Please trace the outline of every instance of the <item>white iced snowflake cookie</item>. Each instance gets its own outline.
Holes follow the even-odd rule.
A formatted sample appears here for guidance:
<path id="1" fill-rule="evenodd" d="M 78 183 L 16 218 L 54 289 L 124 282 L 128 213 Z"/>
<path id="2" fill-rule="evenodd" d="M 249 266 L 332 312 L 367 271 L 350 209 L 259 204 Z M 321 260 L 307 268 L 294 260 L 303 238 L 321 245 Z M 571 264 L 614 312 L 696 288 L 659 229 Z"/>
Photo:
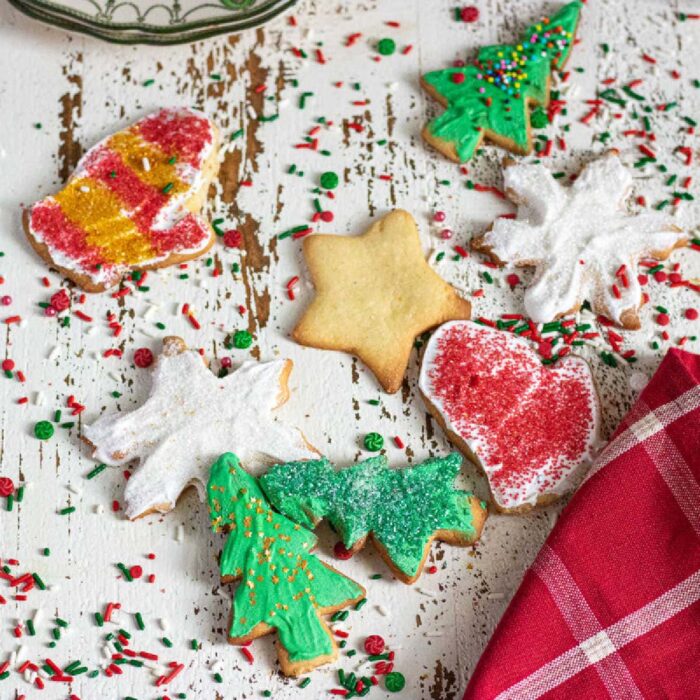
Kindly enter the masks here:
<path id="1" fill-rule="evenodd" d="M 624 210 L 623 203 L 632 186 L 632 178 L 614 150 L 585 166 L 571 187 L 563 187 L 542 164 L 507 164 L 504 173 L 504 185 L 508 197 L 519 206 L 516 218 L 498 218 L 490 231 L 473 241 L 473 247 L 486 253 L 500 263 L 536 267 L 535 276 L 524 297 L 525 312 L 537 323 L 546 323 L 578 309 L 587 299 L 595 312 L 607 316 L 626 329 L 638 329 L 640 325 L 638 310 L 642 303 L 642 292 L 637 278 L 639 258 L 666 259 L 673 249 L 686 243 L 688 235 L 675 224 L 673 217 L 659 212 L 646 212 L 631 216 Z"/>
<path id="2" fill-rule="evenodd" d="M 127 483 L 125 492 L 126 516 L 132 520 L 154 512 L 166 512 L 172 509 L 181 493 L 190 485 L 196 486 L 202 496 L 211 464 L 222 454 L 229 451 L 235 452 L 248 469 L 274 461 L 290 461 L 317 458 L 319 454 L 305 439 L 301 432 L 274 419 L 271 412 L 288 399 L 287 379 L 292 368 L 292 360 L 277 360 L 269 362 L 246 362 L 226 377 L 219 378 L 210 371 L 199 354 L 188 349 L 181 338 L 169 337 L 163 340 L 163 350 L 154 370 L 150 395 L 144 404 L 134 411 L 103 416 L 84 429 L 83 438 L 94 447 L 93 457 L 107 465 L 118 466 L 139 458 L 140 466 Z"/>

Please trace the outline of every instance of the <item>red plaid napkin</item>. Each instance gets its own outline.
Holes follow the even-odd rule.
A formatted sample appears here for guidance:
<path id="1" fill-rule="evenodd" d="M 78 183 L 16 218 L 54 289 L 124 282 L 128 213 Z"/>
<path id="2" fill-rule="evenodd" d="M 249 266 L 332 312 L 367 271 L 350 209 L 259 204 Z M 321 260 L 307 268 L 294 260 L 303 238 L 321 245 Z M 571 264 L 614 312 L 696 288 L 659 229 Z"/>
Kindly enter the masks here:
<path id="1" fill-rule="evenodd" d="M 591 469 L 586 481 L 565 509 L 505 613 L 478 664 L 464 696 L 465 700 L 532 700 L 536 698 L 590 700 L 601 698 L 694 700 L 700 698 L 700 458 L 700 356 L 672 349 Z"/>

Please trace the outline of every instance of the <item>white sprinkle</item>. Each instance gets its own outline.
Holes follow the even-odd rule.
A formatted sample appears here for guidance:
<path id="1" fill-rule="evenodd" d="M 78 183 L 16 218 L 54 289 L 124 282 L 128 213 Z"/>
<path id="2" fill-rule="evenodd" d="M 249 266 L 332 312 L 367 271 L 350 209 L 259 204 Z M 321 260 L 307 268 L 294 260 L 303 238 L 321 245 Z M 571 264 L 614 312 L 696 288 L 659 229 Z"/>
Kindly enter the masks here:
<path id="1" fill-rule="evenodd" d="M 159 618 L 159 624 L 160 628 L 164 631 L 168 631 L 168 624 L 165 618 Z"/>
<path id="2" fill-rule="evenodd" d="M 427 589 L 420 587 L 416 587 L 416 590 L 423 595 L 428 597 L 437 598 L 438 594 L 435 591 Z"/>
<path id="3" fill-rule="evenodd" d="M 42 667 L 39 668 L 38 674 L 43 678 L 49 678 L 49 673 Z"/>
<path id="4" fill-rule="evenodd" d="M 430 631 L 428 632 L 424 632 L 423 635 L 425 637 L 443 637 L 445 633 L 438 631 Z"/>
<path id="5" fill-rule="evenodd" d="M 376 608 L 380 614 L 386 617 L 390 615 L 390 612 L 385 606 L 381 605 L 377 605 Z"/>
<path id="6" fill-rule="evenodd" d="M 28 668 L 28 669 L 25 670 L 24 676 L 25 680 L 31 684 L 35 682 L 37 676 L 36 672 Z"/>
<path id="7" fill-rule="evenodd" d="M 35 612 L 33 618 L 33 623 L 36 628 L 39 625 L 41 618 L 43 614 L 42 609 L 38 608 Z"/>
<path id="8" fill-rule="evenodd" d="M 19 645 L 17 649 L 14 653 L 15 657 L 15 665 L 21 665 L 26 649 L 25 645 Z"/>
<path id="9" fill-rule="evenodd" d="M 388 90 L 393 92 L 394 91 L 398 88 L 398 82 L 394 81 L 392 82 L 390 82 L 387 86 Z"/>
<path id="10" fill-rule="evenodd" d="M 17 651 L 13 651 L 10 655 L 9 659 L 8 659 L 10 668 L 11 667 L 15 667 L 17 663 L 17 658 L 18 656 Z"/>
<path id="11" fill-rule="evenodd" d="M 102 654 L 106 659 L 111 658 L 112 653 L 109 642 L 101 648 L 101 652 Z"/>
<path id="12" fill-rule="evenodd" d="M 38 406 L 40 406 L 44 405 L 45 401 L 45 395 L 40 391 L 36 391 L 38 392 L 35 392 L 34 404 Z"/>
<path id="13" fill-rule="evenodd" d="M 90 192 L 90 188 L 89 187 L 84 185 L 80 187 L 80 191 L 86 193 Z"/>
<path id="14" fill-rule="evenodd" d="M 57 359 L 60 354 L 61 350 L 61 347 L 57 345 L 53 347 L 53 348 L 50 352 L 47 359 L 48 359 L 52 361 Z"/>
<path id="15" fill-rule="evenodd" d="M 108 374 L 108 376 L 116 382 L 120 384 L 122 380 L 120 376 L 115 372 L 111 370 Z"/>
<path id="16" fill-rule="evenodd" d="M 215 673 L 221 670 L 222 668 L 222 664 L 220 660 L 215 660 L 210 666 L 210 670 Z"/>
<path id="17" fill-rule="evenodd" d="M 249 118 L 253 121 L 257 120 L 257 115 L 252 105 L 248 104 L 246 110 L 246 112 Z"/>
<path id="18" fill-rule="evenodd" d="M 59 584 L 49 584 L 51 585 L 47 585 L 47 590 L 51 591 L 52 592 L 57 592 L 61 590 L 61 588 Z"/>
<path id="19" fill-rule="evenodd" d="M 18 324 L 20 328 L 26 328 L 28 324 L 28 322 L 26 319 L 22 319 L 19 324 Z"/>
<path id="20" fill-rule="evenodd" d="M 78 487 L 73 485 L 74 484 L 69 484 L 67 488 L 73 493 L 77 495 L 81 495 L 82 494 L 82 490 Z"/>
<path id="21" fill-rule="evenodd" d="M 143 169 L 145 172 L 150 172 L 151 168 L 150 162 L 148 158 L 147 157 L 143 157 L 142 159 L 142 163 Z"/>
<path id="22" fill-rule="evenodd" d="M 277 103 L 278 109 L 284 109 L 289 106 L 290 102 L 289 99 L 285 99 L 281 100 Z"/>
<path id="23" fill-rule="evenodd" d="M 103 506 L 99 504 L 94 507 L 94 513 L 100 515 L 104 513 L 104 506 Z"/>
<path id="24" fill-rule="evenodd" d="M 184 525 L 181 524 L 177 526 L 176 532 L 176 536 L 175 538 L 178 543 L 182 543 L 184 540 L 184 535 L 185 531 L 184 529 Z"/>
<path id="25" fill-rule="evenodd" d="M 149 303 L 146 310 L 143 314 L 143 318 L 147 320 L 151 317 L 154 312 L 159 308 L 157 305 Z"/>
<path id="26" fill-rule="evenodd" d="M 486 596 L 487 600 L 501 600 L 505 598 L 505 593 L 500 591 L 496 592 L 492 592 L 487 594 Z"/>

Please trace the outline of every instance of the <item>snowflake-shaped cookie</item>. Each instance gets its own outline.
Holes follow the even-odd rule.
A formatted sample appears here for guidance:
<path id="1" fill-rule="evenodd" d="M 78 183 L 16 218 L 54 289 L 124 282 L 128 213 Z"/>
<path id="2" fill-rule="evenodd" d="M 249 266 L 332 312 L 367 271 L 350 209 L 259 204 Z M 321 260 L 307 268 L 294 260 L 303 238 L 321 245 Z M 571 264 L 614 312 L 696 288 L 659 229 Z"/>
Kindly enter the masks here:
<path id="1" fill-rule="evenodd" d="M 94 458 L 112 466 L 122 465 L 138 458 L 141 465 L 129 480 L 125 491 L 126 515 L 132 520 L 152 512 L 166 512 L 172 509 L 183 490 L 192 484 L 203 490 L 207 482 L 211 464 L 224 452 L 233 450 L 249 468 L 263 462 L 314 459 L 319 455 L 296 429 L 274 420 L 272 410 L 286 401 L 288 396 L 287 379 L 292 367 L 291 361 L 247 362 L 226 377 L 219 378 L 208 369 L 200 355 L 187 349 L 183 340 L 175 336 L 163 340 L 163 350 L 154 371 L 150 396 L 142 406 L 134 411 L 103 416 L 85 428 L 83 436 L 94 448 Z"/>
<path id="2" fill-rule="evenodd" d="M 507 196 L 519 206 L 515 219 L 498 218 L 491 230 L 473 242 L 473 248 L 486 252 L 497 262 L 536 267 L 534 280 L 524 295 L 525 310 L 535 322 L 544 323 L 577 310 L 586 299 L 594 311 L 610 318 L 627 329 L 640 328 L 638 311 L 643 299 L 637 273 L 639 258 L 665 259 L 674 248 L 685 244 L 688 235 L 673 223 L 673 217 L 659 212 L 646 212 L 630 216 L 621 206 L 632 185 L 632 177 L 613 150 L 584 167 L 571 187 L 564 188 L 542 164 L 514 164 L 505 166 L 504 181 Z"/>

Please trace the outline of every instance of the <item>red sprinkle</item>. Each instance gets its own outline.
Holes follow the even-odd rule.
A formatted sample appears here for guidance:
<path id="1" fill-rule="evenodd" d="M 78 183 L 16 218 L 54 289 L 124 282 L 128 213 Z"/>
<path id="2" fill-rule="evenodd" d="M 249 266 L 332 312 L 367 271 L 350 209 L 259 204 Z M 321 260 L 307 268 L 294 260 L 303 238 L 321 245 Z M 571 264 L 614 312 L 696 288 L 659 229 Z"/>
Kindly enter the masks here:
<path id="1" fill-rule="evenodd" d="M 691 320 L 697 320 L 699 315 L 698 311 L 694 308 L 689 308 L 685 310 L 685 315 L 686 319 Z"/>
<path id="2" fill-rule="evenodd" d="M 380 654 L 384 651 L 386 645 L 384 639 L 379 635 L 374 634 L 367 637 L 364 642 L 364 648 L 367 654 L 373 655 Z"/>
<path id="3" fill-rule="evenodd" d="M 142 368 L 146 368 L 150 366 L 153 362 L 154 358 L 153 354 L 151 350 L 147 348 L 140 348 L 135 351 L 134 356 L 134 363 L 137 367 Z"/>
<path id="4" fill-rule="evenodd" d="M 348 560 L 353 556 L 353 552 L 347 549 L 341 541 L 338 541 L 334 546 L 334 556 L 339 559 L 344 560 Z"/>

